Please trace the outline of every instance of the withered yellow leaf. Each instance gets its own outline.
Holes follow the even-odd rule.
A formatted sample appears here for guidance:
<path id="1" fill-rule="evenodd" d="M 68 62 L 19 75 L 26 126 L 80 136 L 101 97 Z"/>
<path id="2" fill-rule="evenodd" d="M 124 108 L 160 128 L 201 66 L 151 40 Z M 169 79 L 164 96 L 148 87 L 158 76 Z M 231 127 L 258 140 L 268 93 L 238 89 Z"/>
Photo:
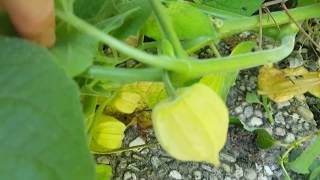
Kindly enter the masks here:
<path id="1" fill-rule="evenodd" d="M 286 101 L 294 97 L 302 94 L 309 91 L 313 94 L 320 94 L 319 90 L 320 80 L 317 72 L 308 72 L 304 67 L 282 69 L 282 70 L 269 66 L 265 66 L 260 69 L 258 80 L 258 84 L 259 88 L 258 93 L 262 95 L 267 95 L 271 99 L 276 102 L 281 102 Z"/>

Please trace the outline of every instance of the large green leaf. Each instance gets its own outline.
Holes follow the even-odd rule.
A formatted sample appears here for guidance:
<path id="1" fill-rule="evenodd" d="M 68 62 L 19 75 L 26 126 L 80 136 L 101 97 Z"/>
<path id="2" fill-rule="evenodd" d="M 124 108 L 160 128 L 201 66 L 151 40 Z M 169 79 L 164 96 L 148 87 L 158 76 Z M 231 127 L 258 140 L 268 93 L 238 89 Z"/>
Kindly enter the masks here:
<path id="1" fill-rule="evenodd" d="M 169 15 L 173 26 L 180 40 L 182 40 L 198 38 L 200 36 L 214 36 L 215 32 L 213 26 L 209 17 L 201 12 L 198 8 L 194 7 L 187 3 L 180 1 L 176 1 L 178 2 L 173 2 L 169 3 L 169 7 L 165 9 Z M 159 26 L 155 18 L 152 16 L 146 23 L 144 30 L 145 34 L 150 37 L 158 40 L 162 38 L 162 34 L 160 30 Z"/>
<path id="2" fill-rule="evenodd" d="M 75 14 L 84 19 L 89 20 L 90 20 L 90 22 L 96 23 L 100 21 L 110 17 L 117 14 L 117 11 L 114 6 L 113 0 L 96 0 L 92 1 L 88 0 L 76 0 L 74 4 L 74 10 Z"/>
<path id="3" fill-rule="evenodd" d="M 229 11 L 243 15 L 251 16 L 249 15 L 251 15 L 259 9 L 264 1 L 264 0 L 221 0 L 201 0 L 202 3 L 212 7 L 224 10 Z"/>
<path id="4" fill-rule="evenodd" d="M 289 168 L 298 173 L 305 174 L 309 173 L 309 167 L 320 154 L 320 137 L 317 137 L 314 142 L 307 147 L 299 157 L 298 157 L 293 161 L 289 163 Z"/>
<path id="5" fill-rule="evenodd" d="M 94 59 L 94 57 L 98 50 L 98 42 L 90 37 L 84 34 L 77 31 L 73 28 L 62 22 L 58 26 L 56 31 L 57 36 L 57 40 L 56 45 L 51 51 L 55 57 L 55 61 L 66 71 L 68 75 L 72 76 L 72 77 L 80 74 L 86 70 L 92 63 Z"/>
<path id="6" fill-rule="evenodd" d="M 54 63 L 52 57 L 48 51 L 33 44 L 22 40 L 0 37 L 0 109 L 0 179 L 13 180 L 27 179 L 34 180 L 90 180 L 95 178 L 95 172 L 92 157 L 90 156 L 85 137 L 83 116 L 80 103 L 79 92 L 75 83 L 67 77 L 63 70 Z"/>
<path id="7" fill-rule="evenodd" d="M 320 2 L 319 0 L 298 0 L 298 6 L 302 6 L 309 5 L 315 3 Z"/>
<path id="8" fill-rule="evenodd" d="M 115 1 L 115 6 L 119 13 L 125 13 L 125 12 L 134 10 L 134 12 L 127 18 L 122 26 L 111 34 L 120 39 L 125 39 L 130 36 L 132 35 L 134 36 L 138 34 L 138 33 L 142 28 L 142 27 L 145 23 L 151 14 L 151 9 L 150 5 L 149 0 L 130 0 L 132 1 L 124 0 L 119 0 Z"/>

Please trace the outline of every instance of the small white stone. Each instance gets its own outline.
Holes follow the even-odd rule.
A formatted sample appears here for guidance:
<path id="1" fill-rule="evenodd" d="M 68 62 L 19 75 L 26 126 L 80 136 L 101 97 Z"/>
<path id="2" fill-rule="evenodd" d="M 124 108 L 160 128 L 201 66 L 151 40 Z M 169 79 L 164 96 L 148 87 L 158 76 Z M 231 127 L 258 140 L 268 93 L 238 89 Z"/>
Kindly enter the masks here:
<path id="1" fill-rule="evenodd" d="M 283 128 L 279 128 L 279 127 L 275 129 L 275 135 L 280 136 L 285 136 L 286 132 Z"/>
<path id="2" fill-rule="evenodd" d="M 236 164 L 235 166 L 236 168 L 234 175 L 237 179 L 239 179 L 243 176 L 244 172 L 243 174 L 243 169 Z"/>
<path id="3" fill-rule="evenodd" d="M 258 178 L 258 180 L 268 180 L 268 178 L 267 177 L 262 175 L 261 173 Z"/>
<path id="4" fill-rule="evenodd" d="M 172 170 L 171 172 L 170 170 L 169 177 L 170 177 L 174 179 L 182 179 L 182 175 L 176 170 Z"/>
<path id="5" fill-rule="evenodd" d="M 262 170 L 262 166 L 259 164 L 255 163 L 255 165 L 258 173 L 259 172 Z"/>
<path id="6" fill-rule="evenodd" d="M 273 173 L 270 167 L 268 166 L 264 166 L 264 170 L 266 175 L 268 176 L 272 176 L 273 174 Z"/>
<path id="7" fill-rule="evenodd" d="M 196 180 L 201 180 L 202 176 L 202 172 L 198 170 L 197 170 L 193 172 L 194 178 Z"/>
<path id="8" fill-rule="evenodd" d="M 251 106 L 249 106 L 245 108 L 243 114 L 244 112 L 244 116 L 248 118 L 252 116 L 253 114 L 253 107 Z"/>
<path id="9" fill-rule="evenodd" d="M 129 147 L 143 145 L 145 144 L 145 140 L 141 137 L 140 136 L 138 137 L 129 143 Z"/>
<path id="10" fill-rule="evenodd" d="M 240 106 L 239 106 L 234 109 L 234 110 L 236 114 L 239 114 L 243 112 L 243 108 Z"/>
<path id="11" fill-rule="evenodd" d="M 275 115 L 274 119 L 276 123 L 281 124 L 285 124 L 285 121 L 283 116 L 281 112 L 279 112 Z"/>
<path id="12" fill-rule="evenodd" d="M 290 106 L 290 102 L 289 101 L 285 101 L 283 102 L 277 103 L 277 107 L 278 109 L 282 109 L 284 107 Z"/>
<path id="13" fill-rule="evenodd" d="M 123 180 L 136 180 L 137 178 L 135 174 L 129 171 L 125 172 L 123 176 Z"/>
<path id="14" fill-rule="evenodd" d="M 292 143 L 295 139 L 295 138 L 294 134 L 290 133 L 288 133 L 285 139 L 285 142 L 288 143 Z"/>
<path id="15" fill-rule="evenodd" d="M 263 118 L 263 113 L 261 111 L 257 110 L 255 110 L 254 115 L 260 118 Z"/>
<path id="16" fill-rule="evenodd" d="M 227 164 L 222 163 L 221 166 L 223 168 L 226 173 L 230 173 L 231 171 L 231 167 Z"/>
<path id="17" fill-rule="evenodd" d="M 264 124 L 263 123 L 263 122 L 261 118 L 256 117 L 252 117 L 250 120 L 250 125 L 254 127 L 258 127 Z"/>
<path id="18" fill-rule="evenodd" d="M 256 180 L 257 176 L 257 174 L 254 169 L 247 169 L 245 172 L 245 179 L 250 180 Z"/>
<path id="19" fill-rule="evenodd" d="M 231 162 L 232 163 L 236 162 L 236 158 L 235 158 L 232 156 L 228 154 L 222 153 L 220 153 L 220 157 L 222 161 Z"/>
<path id="20" fill-rule="evenodd" d="M 152 156 L 150 162 L 151 160 L 151 164 L 152 164 L 154 168 L 158 168 L 159 167 L 161 163 L 160 159 L 156 156 Z"/>

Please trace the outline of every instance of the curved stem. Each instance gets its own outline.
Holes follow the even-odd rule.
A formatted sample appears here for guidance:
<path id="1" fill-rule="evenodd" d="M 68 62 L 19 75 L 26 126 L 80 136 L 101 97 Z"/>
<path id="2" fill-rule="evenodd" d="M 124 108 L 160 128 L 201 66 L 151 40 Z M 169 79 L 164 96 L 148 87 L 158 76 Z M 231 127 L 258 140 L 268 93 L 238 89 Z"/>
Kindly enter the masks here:
<path id="1" fill-rule="evenodd" d="M 160 26 L 160 28 L 163 32 L 163 36 L 164 34 L 167 40 L 168 39 L 172 46 L 177 57 L 182 57 L 186 55 L 186 54 L 175 31 L 170 18 L 165 11 L 162 4 L 161 5 L 161 1 L 157 0 L 151 0 L 149 1 L 152 7 L 154 14 L 156 17 Z"/>
<path id="2" fill-rule="evenodd" d="M 141 149 L 148 148 L 155 148 L 160 145 L 158 144 L 160 143 L 153 143 L 151 144 L 146 144 L 135 146 L 122 148 L 109 151 L 105 152 L 95 152 L 93 151 L 91 152 L 92 154 L 101 155 L 116 154 L 129 151 Z"/>
<path id="3" fill-rule="evenodd" d="M 269 63 L 273 63 L 283 59 L 287 57 L 292 51 L 294 47 L 295 41 L 295 36 L 297 29 L 291 25 L 287 26 L 292 33 L 284 36 L 281 41 L 281 45 L 278 47 L 273 49 L 254 52 L 242 54 L 234 56 L 223 57 L 204 60 L 200 61 L 196 60 L 191 61 L 190 64 L 189 77 L 195 77 L 213 72 L 217 72 L 222 71 L 226 72 L 236 70 L 254 67 L 257 66 Z"/>
<path id="4" fill-rule="evenodd" d="M 281 60 L 289 55 L 294 48 L 295 33 L 297 30 L 295 26 L 289 25 L 281 31 L 286 33 L 282 37 L 282 42 L 281 46 L 270 50 L 266 50 L 243 54 L 235 56 L 225 57 L 203 60 L 199 61 L 192 58 L 181 58 L 178 60 L 174 57 L 160 55 L 158 56 L 152 55 L 136 49 L 104 33 L 98 29 L 73 15 L 63 13 L 58 11 L 57 15 L 64 20 L 84 32 L 116 49 L 124 54 L 130 56 L 143 63 L 175 72 L 193 78 L 201 76 L 205 74 L 216 72 L 237 70 L 256 66 L 268 63 L 272 63 Z"/>
<path id="5" fill-rule="evenodd" d="M 175 89 L 172 83 L 171 82 L 170 78 L 169 73 L 168 71 L 164 71 L 163 74 L 163 80 L 166 91 L 168 94 L 169 98 L 171 98 L 173 100 L 177 97 Z"/>
<path id="6" fill-rule="evenodd" d="M 175 59 L 176 58 L 171 58 L 167 56 L 155 56 L 144 52 L 132 47 L 101 31 L 92 25 L 91 25 L 83 20 L 72 14 L 58 11 L 56 13 L 57 16 L 84 33 L 88 34 L 94 38 L 103 42 L 107 44 L 111 47 L 126 55 L 136 59 L 141 62 L 147 64 L 157 67 L 159 67 L 170 70 L 175 71 L 181 72 L 188 68 L 186 64 Z"/>
<path id="7" fill-rule="evenodd" d="M 107 67 L 97 66 L 91 66 L 83 76 L 94 79 L 102 80 L 117 81 L 127 82 L 144 81 L 161 81 L 162 79 L 162 70 L 157 68 L 150 68 L 138 69 L 118 68 Z"/>
<path id="8" fill-rule="evenodd" d="M 223 25 L 221 27 L 217 27 L 221 38 L 229 36 L 235 33 L 235 32 L 239 32 L 251 30 L 258 30 L 259 28 L 259 15 L 255 16 L 247 17 L 232 19 L 231 19 L 223 21 Z M 320 17 L 320 3 L 318 3 L 307 6 L 300 7 L 289 10 L 289 11 L 293 18 L 297 21 L 302 21 L 306 19 Z M 285 12 L 281 11 L 277 12 L 275 12 L 271 13 L 271 15 L 276 21 L 278 25 L 286 24 L 290 22 L 291 22 L 289 17 L 287 16 Z M 261 26 L 262 24 L 263 28 L 276 26 L 272 20 L 269 16 L 270 15 L 266 14 L 262 16 Z"/>

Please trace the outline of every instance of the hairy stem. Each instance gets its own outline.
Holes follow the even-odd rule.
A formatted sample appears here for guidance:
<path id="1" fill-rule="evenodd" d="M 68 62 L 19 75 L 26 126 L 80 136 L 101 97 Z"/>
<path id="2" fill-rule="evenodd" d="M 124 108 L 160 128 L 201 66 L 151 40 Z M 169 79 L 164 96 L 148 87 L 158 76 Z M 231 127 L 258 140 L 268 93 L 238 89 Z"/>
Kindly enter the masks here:
<path id="1" fill-rule="evenodd" d="M 232 19 L 231 19 L 223 21 L 223 25 L 221 27 L 217 27 L 221 38 L 229 36 L 235 33 L 235 32 L 239 32 L 251 30 L 258 30 L 259 28 L 259 15 L 255 16 Z M 289 10 L 289 11 L 293 18 L 297 21 L 302 21 L 306 19 L 315 18 L 320 17 L 320 3 L 318 3 L 307 6 L 300 7 Z M 289 18 L 285 12 L 281 11 L 277 12 L 272 12 L 270 15 L 268 14 L 263 15 L 261 19 L 261 25 L 265 28 L 270 27 L 274 27 L 275 25 L 273 21 L 269 16 L 271 15 L 278 25 L 282 25 L 291 22 L 290 18 Z"/>
<path id="2" fill-rule="evenodd" d="M 163 7 L 163 6 L 159 0 L 151 0 L 149 1 L 152 7 L 154 13 L 162 31 L 167 40 L 168 39 L 172 46 L 177 57 L 182 57 L 186 54 L 183 48 L 175 31 L 170 18 Z"/>
<path id="3" fill-rule="evenodd" d="M 88 70 L 83 76 L 94 79 L 104 80 L 113 81 L 127 82 L 144 81 L 161 81 L 162 79 L 162 70 L 158 68 L 151 68 L 137 69 L 117 68 L 107 67 L 97 66 L 93 66 L 88 69 Z"/>

